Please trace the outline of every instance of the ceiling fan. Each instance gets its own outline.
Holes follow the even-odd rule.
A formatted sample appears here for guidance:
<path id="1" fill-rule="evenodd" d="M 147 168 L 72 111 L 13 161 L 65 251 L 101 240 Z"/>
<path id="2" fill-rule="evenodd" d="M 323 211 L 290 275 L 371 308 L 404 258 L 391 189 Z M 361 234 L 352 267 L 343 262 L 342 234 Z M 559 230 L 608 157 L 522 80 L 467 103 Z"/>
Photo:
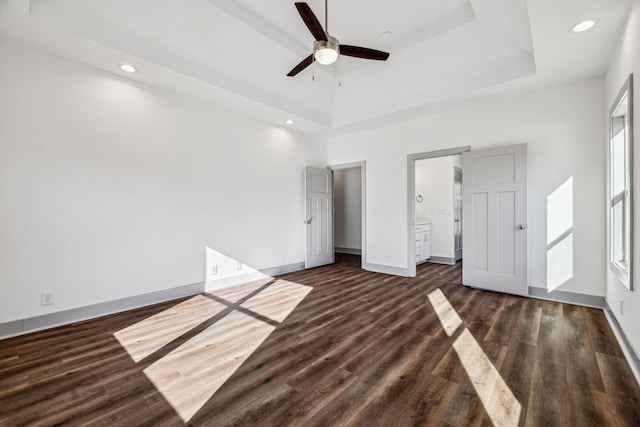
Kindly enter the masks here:
<path id="1" fill-rule="evenodd" d="M 287 76 L 294 76 L 313 63 L 314 59 L 318 62 L 324 65 L 333 64 L 338 58 L 340 54 L 359 58 L 384 61 L 388 59 L 389 53 L 362 47 L 347 45 L 341 45 L 336 38 L 332 37 L 328 34 L 328 21 L 327 17 L 328 13 L 327 0 L 325 0 L 325 29 L 323 29 L 317 18 L 307 3 L 301 2 L 294 3 L 302 19 L 315 39 L 313 47 L 313 54 L 305 58 L 288 73 Z"/>

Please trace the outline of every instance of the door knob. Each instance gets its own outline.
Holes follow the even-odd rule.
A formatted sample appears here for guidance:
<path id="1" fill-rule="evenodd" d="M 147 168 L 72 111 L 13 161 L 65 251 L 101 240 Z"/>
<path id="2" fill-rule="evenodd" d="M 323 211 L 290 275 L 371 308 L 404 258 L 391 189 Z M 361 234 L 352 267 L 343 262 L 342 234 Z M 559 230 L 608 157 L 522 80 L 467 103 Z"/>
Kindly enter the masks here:
<path id="1" fill-rule="evenodd" d="M 312 221 L 312 218 L 309 219 L 303 222 L 306 223 L 304 224 L 310 225 Z"/>
<path id="2" fill-rule="evenodd" d="M 519 224 L 517 227 L 518 230 L 523 230 L 527 228 L 527 226 L 522 224 Z"/>

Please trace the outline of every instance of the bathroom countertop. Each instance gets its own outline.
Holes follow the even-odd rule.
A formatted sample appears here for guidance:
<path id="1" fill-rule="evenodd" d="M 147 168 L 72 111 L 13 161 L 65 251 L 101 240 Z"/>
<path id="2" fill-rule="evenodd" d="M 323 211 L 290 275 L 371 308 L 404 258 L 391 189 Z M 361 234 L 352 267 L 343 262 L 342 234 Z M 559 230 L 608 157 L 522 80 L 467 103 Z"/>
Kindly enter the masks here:
<path id="1" fill-rule="evenodd" d="M 416 217 L 415 219 L 415 223 L 416 225 L 421 224 L 426 224 L 431 223 L 431 218 L 423 217 Z"/>

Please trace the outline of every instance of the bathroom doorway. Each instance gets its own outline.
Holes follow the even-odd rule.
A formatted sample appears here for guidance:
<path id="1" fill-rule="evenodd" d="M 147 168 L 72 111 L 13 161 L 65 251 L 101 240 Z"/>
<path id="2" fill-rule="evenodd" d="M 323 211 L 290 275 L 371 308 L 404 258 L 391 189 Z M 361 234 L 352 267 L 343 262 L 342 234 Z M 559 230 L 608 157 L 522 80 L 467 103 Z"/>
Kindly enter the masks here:
<path id="1" fill-rule="evenodd" d="M 463 251 L 462 222 L 462 153 L 470 150 L 466 147 L 408 155 L 408 213 L 409 221 L 408 250 L 409 258 L 408 272 L 410 277 L 415 276 L 416 265 L 425 262 L 448 264 L 452 265 L 461 260 Z"/>

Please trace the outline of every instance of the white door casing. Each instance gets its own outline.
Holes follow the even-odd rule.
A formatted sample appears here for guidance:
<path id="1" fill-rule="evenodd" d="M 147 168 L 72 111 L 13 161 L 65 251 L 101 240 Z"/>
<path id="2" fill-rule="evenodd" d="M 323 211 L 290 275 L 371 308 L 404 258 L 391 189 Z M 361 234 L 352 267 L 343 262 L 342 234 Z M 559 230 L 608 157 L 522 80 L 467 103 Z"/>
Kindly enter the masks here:
<path id="1" fill-rule="evenodd" d="M 459 261 L 462 257 L 462 170 L 456 167 L 454 169 L 454 261 Z"/>
<path id="2" fill-rule="evenodd" d="M 306 218 L 305 222 L 306 232 L 305 257 L 305 268 L 311 268 L 332 263 L 334 262 L 333 225 L 333 193 L 332 170 L 317 168 L 307 166 L 305 173 L 305 192 Z"/>
<path id="3" fill-rule="evenodd" d="M 522 144 L 491 149 L 474 151 L 463 153 L 463 234 L 465 238 L 463 269 L 463 283 L 468 286 L 512 294 L 521 295 L 528 295 L 527 272 L 527 213 L 526 144 Z"/>

